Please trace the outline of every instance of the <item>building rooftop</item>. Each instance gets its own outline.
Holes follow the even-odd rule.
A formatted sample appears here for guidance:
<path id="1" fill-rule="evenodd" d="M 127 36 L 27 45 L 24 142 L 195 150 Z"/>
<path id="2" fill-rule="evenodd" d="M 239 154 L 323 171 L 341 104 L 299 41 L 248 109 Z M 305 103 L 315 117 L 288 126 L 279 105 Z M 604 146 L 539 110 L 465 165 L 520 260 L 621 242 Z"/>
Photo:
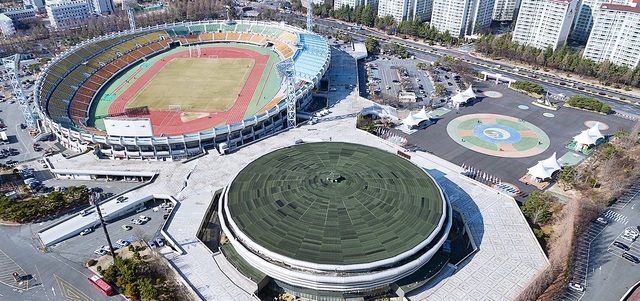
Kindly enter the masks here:
<path id="1" fill-rule="evenodd" d="M 234 179 L 229 189 L 228 198 L 229 209 L 240 230 L 258 244 L 272 251 L 293 259 L 322 264 L 353 264 L 373 262 L 396 256 L 410 250 L 427 239 L 440 224 L 444 212 L 442 195 L 434 180 L 419 167 L 404 159 L 389 152 L 363 145 L 338 142 L 325 142 L 294 145 L 267 154 L 247 165 Z"/>
<path id="2" fill-rule="evenodd" d="M 601 9 L 604 9 L 618 11 L 623 11 L 635 13 L 639 13 L 640 15 L 640 7 L 636 6 L 621 5 L 615 4 L 606 4 L 606 3 L 601 5 Z"/>

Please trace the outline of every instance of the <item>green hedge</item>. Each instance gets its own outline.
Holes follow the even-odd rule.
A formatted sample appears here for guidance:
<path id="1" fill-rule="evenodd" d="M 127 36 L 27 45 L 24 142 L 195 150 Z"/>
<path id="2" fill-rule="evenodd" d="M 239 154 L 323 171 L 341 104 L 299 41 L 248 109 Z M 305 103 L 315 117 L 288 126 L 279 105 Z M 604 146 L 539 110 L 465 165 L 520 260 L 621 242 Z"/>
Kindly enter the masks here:
<path id="1" fill-rule="evenodd" d="M 608 114 L 612 111 L 611 107 L 592 97 L 583 96 L 579 95 L 572 95 L 567 102 L 568 105 L 579 108 Z"/>
<path id="2" fill-rule="evenodd" d="M 542 94 L 544 93 L 544 90 L 542 86 L 538 84 L 533 83 L 526 81 L 517 81 L 513 83 L 512 82 L 511 87 L 514 89 L 520 90 L 531 93 Z"/>

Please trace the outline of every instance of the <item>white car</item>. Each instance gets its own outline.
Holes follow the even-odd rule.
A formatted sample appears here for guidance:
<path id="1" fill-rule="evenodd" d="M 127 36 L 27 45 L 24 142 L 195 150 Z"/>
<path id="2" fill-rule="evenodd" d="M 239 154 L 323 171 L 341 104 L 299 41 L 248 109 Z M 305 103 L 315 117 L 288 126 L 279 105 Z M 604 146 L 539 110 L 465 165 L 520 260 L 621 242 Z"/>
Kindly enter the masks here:
<path id="1" fill-rule="evenodd" d="M 93 230 L 92 228 L 87 228 L 80 232 L 80 236 L 83 236 L 88 234 L 94 231 Z"/>
<path id="2" fill-rule="evenodd" d="M 130 246 L 130 242 L 122 239 L 118 239 L 120 240 L 116 241 L 116 244 L 120 245 L 124 247 L 128 246 L 129 244 Z"/>
<path id="3" fill-rule="evenodd" d="M 569 285 L 570 288 L 577 291 L 582 292 L 586 291 L 585 290 L 583 286 L 577 283 L 574 283 L 570 282 Z"/>
<path id="4" fill-rule="evenodd" d="M 622 235 L 622 237 L 625 241 L 626 240 L 630 242 L 634 242 L 635 241 L 637 237 L 635 236 L 626 235 Z"/>
<path id="5" fill-rule="evenodd" d="M 150 220 L 150 218 L 143 215 L 141 215 L 139 216 L 139 220 L 140 220 L 144 222 L 146 222 Z"/>
<path id="6" fill-rule="evenodd" d="M 603 224 L 603 225 L 607 225 L 608 223 L 604 218 L 600 217 L 599 216 L 596 220 L 596 222 Z"/>

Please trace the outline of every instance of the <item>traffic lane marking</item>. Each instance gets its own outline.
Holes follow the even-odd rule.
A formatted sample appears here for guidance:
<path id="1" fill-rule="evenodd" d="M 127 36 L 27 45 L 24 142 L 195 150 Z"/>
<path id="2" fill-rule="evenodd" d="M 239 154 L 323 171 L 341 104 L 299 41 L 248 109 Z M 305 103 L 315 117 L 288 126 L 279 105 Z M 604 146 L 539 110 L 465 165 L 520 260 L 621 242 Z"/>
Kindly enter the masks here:
<path id="1" fill-rule="evenodd" d="M 55 274 L 53 274 L 54 278 L 57 282 L 60 294 L 67 300 L 72 301 L 94 301 L 88 295 L 78 288 L 76 287 L 66 280 Z"/>

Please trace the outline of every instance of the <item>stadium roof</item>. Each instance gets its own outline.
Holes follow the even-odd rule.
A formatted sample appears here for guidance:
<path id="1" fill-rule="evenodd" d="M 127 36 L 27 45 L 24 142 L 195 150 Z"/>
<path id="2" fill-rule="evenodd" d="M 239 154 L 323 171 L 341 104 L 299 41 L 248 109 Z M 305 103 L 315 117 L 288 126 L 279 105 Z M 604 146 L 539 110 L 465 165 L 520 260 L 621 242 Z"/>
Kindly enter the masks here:
<path id="1" fill-rule="evenodd" d="M 431 177 L 424 171 L 410 162 L 393 154 L 371 147 L 348 143 L 324 142 L 298 145 L 271 152 L 250 163 L 235 178 L 229 188 L 228 195 L 229 210 L 240 230 L 258 244 L 276 253 L 298 260 L 323 264 L 352 264 L 373 262 L 406 252 L 427 238 L 436 229 L 444 211 L 441 192 Z"/>

